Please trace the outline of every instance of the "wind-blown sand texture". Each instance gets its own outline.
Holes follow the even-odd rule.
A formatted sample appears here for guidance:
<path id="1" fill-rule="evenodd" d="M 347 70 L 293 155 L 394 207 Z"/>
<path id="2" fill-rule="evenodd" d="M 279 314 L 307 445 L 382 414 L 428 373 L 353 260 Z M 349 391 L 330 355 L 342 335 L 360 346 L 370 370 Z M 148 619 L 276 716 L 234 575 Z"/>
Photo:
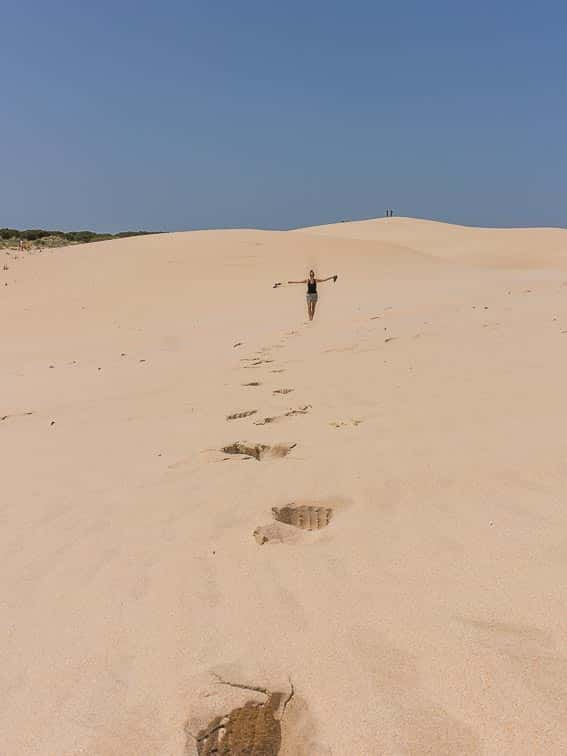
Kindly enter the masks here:
<path id="1" fill-rule="evenodd" d="M 477 230 L 403 217 L 283 232 L 228 230 L 148 236 L 5 258 L 7 270 L 0 269 L 2 347 L 0 351 L 1 569 L 0 751 L 8 756 L 194 756 L 216 747 L 227 727 L 236 743 L 253 727 L 256 751 L 290 756 L 557 755 L 567 753 L 567 401 L 567 231 L 556 229 Z M 302 278 L 312 266 L 321 277 L 338 273 L 339 281 L 321 285 L 316 319 L 307 324 L 303 286 L 272 288 L 273 282 Z M 306 528 L 295 513 L 274 519 L 293 505 L 302 513 L 328 512 L 324 522 Z M 294 694 L 286 708 L 279 706 L 291 684 Z"/>

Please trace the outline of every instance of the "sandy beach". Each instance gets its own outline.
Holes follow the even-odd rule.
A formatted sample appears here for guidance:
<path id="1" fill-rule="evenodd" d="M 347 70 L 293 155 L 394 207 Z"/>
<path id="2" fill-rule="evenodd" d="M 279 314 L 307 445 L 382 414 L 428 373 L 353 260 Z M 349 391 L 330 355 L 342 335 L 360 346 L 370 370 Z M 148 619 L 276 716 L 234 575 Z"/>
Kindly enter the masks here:
<path id="1" fill-rule="evenodd" d="M 0 310 L 3 327 L 0 355 L 1 563 L 0 752 L 9 756 L 201 756 L 213 738 L 210 725 L 251 701 L 274 728 L 275 751 L 255 750 L 256 756 L 559 756 L 567 752 L 567 402 L 567 229 L 481 229 L 396 217 L 285 231 L 234 230 L 173 233 L 93 243 L 26 255 L 2 252 Z M 320 284 L 316 318 L 307 323 L 304 286 L 272 288 L 273 282 L 305 278 L 310 267 L 339 281 Z"/>

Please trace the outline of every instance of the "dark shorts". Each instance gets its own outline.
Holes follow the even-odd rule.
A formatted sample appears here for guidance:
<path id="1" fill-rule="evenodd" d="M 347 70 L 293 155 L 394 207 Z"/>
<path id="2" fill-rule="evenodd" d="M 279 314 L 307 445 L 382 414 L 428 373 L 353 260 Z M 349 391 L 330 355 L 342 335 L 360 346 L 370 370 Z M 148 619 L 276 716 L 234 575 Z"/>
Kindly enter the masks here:
<path id="1" fill-rule="evenodd" d="M 316 293 L 307 293 L 306 295 L 306 299 L 307 303 L 316 303 L 318 299 L 318 294 Z"/>

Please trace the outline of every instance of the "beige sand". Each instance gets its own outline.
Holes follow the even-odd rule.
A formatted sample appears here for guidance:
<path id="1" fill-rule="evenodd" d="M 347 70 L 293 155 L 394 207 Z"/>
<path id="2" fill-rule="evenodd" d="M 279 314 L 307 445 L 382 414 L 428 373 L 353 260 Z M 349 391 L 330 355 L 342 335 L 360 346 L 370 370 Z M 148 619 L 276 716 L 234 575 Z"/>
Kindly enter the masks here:
<path id="1" fill-rule="evenodd" d="M 395 218 L 288 232 L 224 231 L 170 234 L 66 248 L 18 259 L 2 254 L 9 270 L 0 272 L 2 347 L 0 353 L 1 569 L 0 751 L 8 756 L 178 756 L 197 753 L 197 734 L 253 699 L 269 711 L 266 696 L 219 683 L 216 677 L 286 695 L 292 681 L 295 693 L 280 722 L 285 756 L 444 755 L 556 755 L 567 753 L 567 402 L 567 230 L 475 230 L 425 221 Z M 312 265 L 321 276 L 339 272 L 339 282 L 322 285 L 316 321 L 306 325 L 303 287 L 271 288 L 272 281 L 301 278 Z M 276 523 L 273 514 L 292 504 L 327 512 L 315 530 L 294 527 L 291 514 Z M 237 442 L 259 450 L 257 457 L 219 451 Z"/>

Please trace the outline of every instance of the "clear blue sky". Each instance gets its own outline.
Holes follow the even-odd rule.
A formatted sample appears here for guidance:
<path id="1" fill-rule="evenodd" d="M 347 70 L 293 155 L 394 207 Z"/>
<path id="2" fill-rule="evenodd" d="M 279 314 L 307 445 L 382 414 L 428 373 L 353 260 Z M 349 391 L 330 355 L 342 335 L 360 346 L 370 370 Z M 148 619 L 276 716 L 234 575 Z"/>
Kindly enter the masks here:
<path id="1" fill-rule="evenodd" d="M 381 215 L 387 206 L 402 214 L 482 225 L 567 225 L 567 2 L 420 0 L 288 0 L 279 3 L 268 0 L 94 0 L 88 3 L 57 0 L 4 0 L 1 11 L 0 58 L 0 226 L 106 230 L 139 229 L 181 229 L 234 226 L 281 228 Z"/>

